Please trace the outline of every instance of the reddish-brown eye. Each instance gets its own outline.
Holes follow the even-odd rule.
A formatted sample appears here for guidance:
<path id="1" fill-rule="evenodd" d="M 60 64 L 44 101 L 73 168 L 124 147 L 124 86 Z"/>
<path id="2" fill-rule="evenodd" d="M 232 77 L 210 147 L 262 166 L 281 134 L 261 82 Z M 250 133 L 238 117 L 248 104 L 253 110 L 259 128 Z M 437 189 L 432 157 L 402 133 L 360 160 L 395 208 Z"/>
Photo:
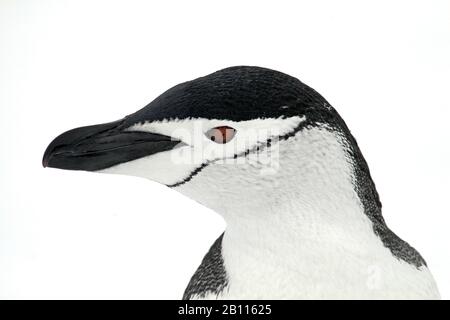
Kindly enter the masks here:
<path id="1" fill-rule="evenodd" d="M 230 141 L 235 137 L 236 131 L 235 129 L 228 126 L 219 126 L 221 127 L 216 127 L 209 130 L 205 133 L 206 137 L 212 141 L 213 141 L 220 144 L 224 144 Z"/>

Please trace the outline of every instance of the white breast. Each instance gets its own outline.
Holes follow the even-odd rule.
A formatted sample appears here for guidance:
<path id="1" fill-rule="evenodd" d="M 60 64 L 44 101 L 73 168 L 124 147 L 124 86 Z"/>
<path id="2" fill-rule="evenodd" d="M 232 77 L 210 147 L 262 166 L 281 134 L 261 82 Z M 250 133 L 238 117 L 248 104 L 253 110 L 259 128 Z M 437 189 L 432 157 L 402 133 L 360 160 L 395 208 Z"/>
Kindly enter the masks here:
<path id="1" fill-rule="evenodd" d="M 376 239 L 364 239 L 372 242 L 359 245 L 353 242 L 358 240 L 337 233 L 323 241 L 304 238 L 301 243 L 280 242 L 287 239 L 271 239 L 278 242 L 271 245 L 265 244 L 264 248 L 255 246 L 254 242 L 246 244 L 244 239 L 230 239 L 225 234 L 223 248 L 225 266 L 229 279 L 229 285 L 218 298 L 225 299 L 438 299 L 439 295 L 434 281 L 426 266 L 418 269 L 414 266 L 398 259 Z"/>

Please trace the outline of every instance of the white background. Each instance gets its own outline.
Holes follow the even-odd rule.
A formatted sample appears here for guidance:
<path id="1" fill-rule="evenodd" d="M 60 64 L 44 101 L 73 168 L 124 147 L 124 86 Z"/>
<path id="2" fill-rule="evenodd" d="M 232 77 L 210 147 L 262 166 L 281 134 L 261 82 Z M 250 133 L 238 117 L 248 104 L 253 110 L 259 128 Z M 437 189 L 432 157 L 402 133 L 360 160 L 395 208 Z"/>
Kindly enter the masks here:
<path id="1" fill-rule="evenodd" d="M 450 1 L 210 1 L 28 1 L 0 0 L 0 192 L 0 298 L 180 298 L 191 276 L 212 243 L 226 226 L 219 216 L 174 191 L 143 179 L 41 168 L 41 158 L 48 143 L 59 133 L 78 126 L 116 120 L 142 107 L 171 86 L 228 66 L 245 64 L 269 67 L 297 77 L 317 90 L 339 111 L 356 137 L 369 164 L 384 206 L 384 216 L 392 229 L 422 253 L 435 277 L 444 298 L 450 298 L 450 167 L 449 121 L 450 117 Z"/>

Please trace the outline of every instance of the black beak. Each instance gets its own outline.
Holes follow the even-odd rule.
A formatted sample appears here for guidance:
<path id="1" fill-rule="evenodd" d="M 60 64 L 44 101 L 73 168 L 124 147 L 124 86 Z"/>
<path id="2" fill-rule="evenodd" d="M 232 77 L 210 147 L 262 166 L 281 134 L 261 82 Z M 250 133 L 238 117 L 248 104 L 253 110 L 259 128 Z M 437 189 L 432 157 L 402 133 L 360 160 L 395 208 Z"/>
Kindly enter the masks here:
<path id="1" fill-rule="evenodd" d="M 146 156 L 173 149 L 173 148 L 181 142 L 166 136 L 152 133 L 127 131 L 123 124 L 123 120 L 114 122 L 78 128 L 65 132 L 53 140 L 47 148 L 44 154 L 43 161 L 43 166 L 62 169 L 75 170 L 95 171 L 105 169 L 121 163 L 137 159 Z"/>

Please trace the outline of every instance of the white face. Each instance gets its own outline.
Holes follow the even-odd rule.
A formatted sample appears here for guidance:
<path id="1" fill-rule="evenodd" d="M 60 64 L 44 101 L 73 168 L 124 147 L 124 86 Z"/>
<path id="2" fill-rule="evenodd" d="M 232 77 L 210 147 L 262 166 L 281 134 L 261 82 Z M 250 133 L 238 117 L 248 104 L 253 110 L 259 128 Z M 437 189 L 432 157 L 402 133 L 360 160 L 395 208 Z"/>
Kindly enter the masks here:
<path id="1" fill-rule="evenodd" d="M 143 177 L 170 186 L 177 185 L 189 178 L 199 168 L 206 164 L 241 165 L 246 163 L 246 158 L 266 147 L 268 142 L 276 145 L 278 137 L 285 135 L 293 131 L 306 118 L 296 117 L 272 119 L 257 119 L 239 122 L 226 120 L 192 119 L 147 122 L 129 127 L 127 131 L 141 131 L 161 134 L 180 141 L 180 145 L 173 149 L 117 165 L 99 172 L 121 174 Z M 228 127 L 227 133 L 218 129 Z M 225 141 L 220 140 L 222 132 Z M 215 141 L 210 140 L 212 136 L 216 137 Z M 276 163 L 271 163 L 273 170 Z"/>

